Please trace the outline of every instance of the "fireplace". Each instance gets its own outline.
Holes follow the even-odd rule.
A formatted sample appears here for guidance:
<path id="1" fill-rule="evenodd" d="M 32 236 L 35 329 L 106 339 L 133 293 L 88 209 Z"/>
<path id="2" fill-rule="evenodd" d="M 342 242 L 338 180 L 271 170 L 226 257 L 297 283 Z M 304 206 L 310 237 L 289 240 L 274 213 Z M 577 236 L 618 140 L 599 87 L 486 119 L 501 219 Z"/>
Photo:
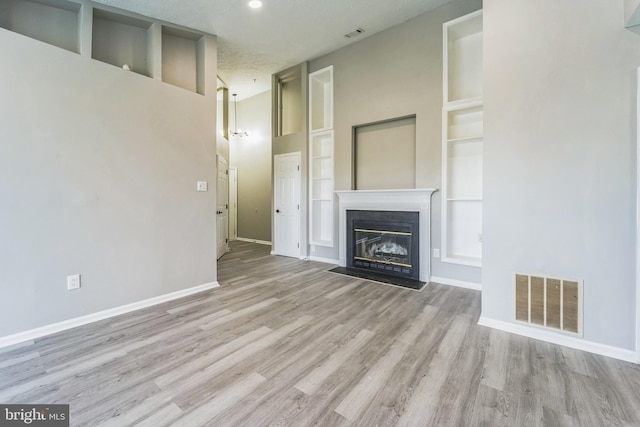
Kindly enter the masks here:
<path id="1" fill-rule="evenodd" d="M 391 211 L 346 210 L 347 232 L 347 267 L 356 268 L 394 276 L 419 280 L 420 275 L 419 212 Z"/>
<path id="2" fill-rule="evenodd" d="M 339 201 L 339 264 L 343 269 L 373 274 L 393 279 L 381 281 L 420 290 L 430 279 L 431 270 L 430 259 L 431 248 L 430 244 L 431 196 L 437 189 L 392 189 L 390 190 L 361 190 L 335 191 Z M 351 212 L 350 216 L 382 211 L 391 216 L 409 214 L 410 217 L 399 216 L 389 221 L 401 226 L 399 229 L 381 227 L 379 222 L 367 225 L 367 218 L 364 219 L 365 224 L 359 224 L 357 228 L 363 230 L 374 230 L 373 234 L 358 234 L 357 240 L 355 231 L 348 231 L 347 212 Z M 386 239 L 392 244 L 385 246 L 381 245 L 371 253 L 364 252 L 366 256 L 358 256 L 360 262 L 369 263 L 369 266 L 353 266 L 353 242 L 366 237 L 373 239 L 376 230 L 386 233 L 378 233 L 378 237 Z M 393 244 L 406 246 L 408 262 L 397 262 L 402 251 Z M 411 233 L 411 245 L 406 243 L 407 234 L 395 234 L 395 242 L 391 237 L 393 231 L 400 233 Z M 387 273 L 398 268 L 394 275 L 376 273 L 375 269 L 382 272 L 382 265 Z M 394 264 L 411 264 L 411 268 L 401 265 Z M 371 268 L 372 258 L 375 270 Z"/>

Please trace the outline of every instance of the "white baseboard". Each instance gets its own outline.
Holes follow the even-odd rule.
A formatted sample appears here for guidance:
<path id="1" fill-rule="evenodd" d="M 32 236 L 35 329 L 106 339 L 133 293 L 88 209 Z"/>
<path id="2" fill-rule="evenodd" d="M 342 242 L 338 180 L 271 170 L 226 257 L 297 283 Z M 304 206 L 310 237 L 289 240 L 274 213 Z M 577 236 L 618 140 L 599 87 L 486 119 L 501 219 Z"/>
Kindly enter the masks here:
<path id="1" fill-rule="evenodd" d="M 238 237 L 237 236 L 236 240 L 239 241 L 251 243 L 255 243 L 265 245 L 271 246 L 272 244 L 272 242 L 260 240 L 246 238 Z"/>
<path id="2" fill-rule="evenodd" d="M 430 281 L 433 282 L 469 289 L 481 291 L 482 285 L 478 283 L 473 282 L 469 282 L 452 279 L 434 276 L 431 276 Z"/>
<path id="3" fill-rule="evenodd" d="M 340 265 L 339 260 L 327 258 L 311 256 L 310 257 L 309 255 L 308 260 L 313 261 L 330 264 L 336 265 Z"/>
<path id="4" fill-rule="evenodd" d="M 125 305 L 79 317 L 74 318 L 6 336 L 0 338 L 0 348 L 6 347 L 26 341 L 35 339 L 52 334 L 77 327 L 122 314 L 141 309 L 215 288 L 219 287 L 219 283 L 216 281 L 151 298 Z"/>
<path id="5" fill-rule="evenodd" d="M 520 324 L 487 318 L 488 317 L 481 316 L 478 322 L 479 325 L 496 329 L 551 343 L 621 360 L 634 363 L 638 363 L 638 357 L 635 351 L 589 341 L 583 339 Z"/>

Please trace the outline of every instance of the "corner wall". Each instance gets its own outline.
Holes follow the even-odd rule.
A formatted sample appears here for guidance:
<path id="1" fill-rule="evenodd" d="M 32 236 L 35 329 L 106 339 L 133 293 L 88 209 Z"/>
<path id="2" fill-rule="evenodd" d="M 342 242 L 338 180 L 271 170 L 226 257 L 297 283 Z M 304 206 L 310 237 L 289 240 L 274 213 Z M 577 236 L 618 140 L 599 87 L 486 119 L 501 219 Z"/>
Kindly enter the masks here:
<path id="1" fill-rule="evenodd" d="M 513 275 L 517 272 L 584 281 L 584 340 L 616 348 L 635 349 L 635 294 L 636 152 L 635 119 L 636 69 L 640 63 L 640 37 L 626 30 L 623 24 L 623 3 L 600 0 L 555 2 L 484 0 L 484 99 L 485 103 L 484 186 L 484 249 L 482 311 L 483 318 L 513 325 Z"/>
<path id="2" fill-rule="evenodd" d="M 230 137 L 230 167 L 237 167 L 238 177 L 238 220 L 237 229 L 239 238 L 267 241 L 271 241 L 271 198 L 272 190 L 271 151 L 272 147 L 271 112 L 271 91 L 267 91 L 261 94 L 239 101 L 237 105 L 238 111 L 239 127 L 250 134 L 246 138 Z M 230 105 L 230 120 L 232 130 L 235 125 L 233 105 Z"/>
<path id="3" fill-rule="evenodd" d="M 216 281 L 215 238 L 215 127 L 216 108 L 215 83 L 210 94 L 203 96 L 0 29 L 0 50 L 5 60 L 0 68 L 0 289 L 0 337 L 188 288 Z M 207 35 L 206 51 L 207 75 L 216 76 L 216 39 Z M 82 274 L 82 289 L 66 291 L 66 275 Z M 197 180 L 209 181 L 209 192 L 196 192 Z"/>

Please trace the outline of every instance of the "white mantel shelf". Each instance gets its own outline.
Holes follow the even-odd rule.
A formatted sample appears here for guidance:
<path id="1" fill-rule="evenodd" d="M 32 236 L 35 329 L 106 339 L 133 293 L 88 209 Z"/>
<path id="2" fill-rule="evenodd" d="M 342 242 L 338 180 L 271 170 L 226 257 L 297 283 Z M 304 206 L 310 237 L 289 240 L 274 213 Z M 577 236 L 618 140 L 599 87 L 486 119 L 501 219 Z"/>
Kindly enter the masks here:
<path id="1" fill-rule="evenodd" d="M 341 266 L 346 266 L 346 210 L 373 210 L 419 212 L 420 242 L 420 280 L 428 283 L 430 276 L 431 247 L 430 236 L 431 212 L 431 197 L 438 189 L 394 189 L 392 190 L 355 190 L 335 191 L 339 201 L 339 261 Z"/>

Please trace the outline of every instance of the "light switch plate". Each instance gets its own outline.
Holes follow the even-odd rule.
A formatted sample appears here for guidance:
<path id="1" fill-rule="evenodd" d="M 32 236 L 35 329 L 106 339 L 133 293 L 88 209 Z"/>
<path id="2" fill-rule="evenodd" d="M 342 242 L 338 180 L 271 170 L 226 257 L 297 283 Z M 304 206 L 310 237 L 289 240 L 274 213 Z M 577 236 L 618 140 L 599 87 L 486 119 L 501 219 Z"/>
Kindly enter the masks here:
<path id="1" fill-rule="evenodd" d="M 72 290 L 79 289 L 81 286 L 81 278 L 79 274 L 75 274 L 77 275 L 73 275 L 67 276 L 67 290 Z"/>
<path id="2" fill-rule="evenodd" d="M 208 183 L 205 181 L 198 181 L 197 184 L 197 191 L 208 191 Z"/>

